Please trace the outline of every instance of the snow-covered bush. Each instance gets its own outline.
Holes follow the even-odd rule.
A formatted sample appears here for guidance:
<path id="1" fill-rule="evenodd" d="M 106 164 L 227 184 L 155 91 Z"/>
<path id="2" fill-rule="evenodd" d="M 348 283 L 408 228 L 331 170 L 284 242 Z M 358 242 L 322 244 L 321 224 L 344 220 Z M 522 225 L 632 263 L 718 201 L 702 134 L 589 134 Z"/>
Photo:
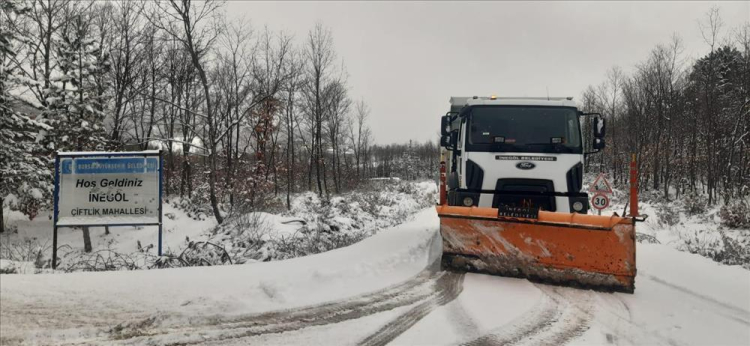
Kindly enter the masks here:
<path id="1" fill-rule="evenodd" d="M 203 266 L 211 266 L 229 264 L 233 263 L 230 256 L 224 248 L 220 245 L 206 241 L 191 241 L 186 239 L 187 245 L 178 256 L 171 253 L 167 253 L 160 257 L 153 257 L 153 260 L 144 267 L 150 269 L 155 268 L 163 269 L 168 268 Z"/>
<path id="2" fill-rule="evenodd" d="M 185 266 L 207 266 L 227 264 L 231 264 L 232 262 L 229 255 L 223 247 L 219 245 L 206 241 L 199 241 L 195 242 L 189 242 L 187 246 L 178 257 L 181 259 Z"/>
<path id="3" fill-rule="evenodd" d="M 7 262 L 0 259 L 0 274 L 14 274 L 18 273 L 18 269 L 16 267 L 14 262 L 8 261 Z"/>
<path id="4" fill-rule="evenodd" d="M 724 250 L 721 257 L 716 261 L 731 265 L 741 265 L 747 269 L 750 269 L 750 238 L 746 237 L 739 237 L 735 238 L 728 236 L 727 232 L 723 231 L 722 230 L 721 235 L 724 247 L 723 248 Z"/>
<path id="5" fill-rule="evenodd" d="M 246 259 L 260 260 L 265 259 L 264 252 L 264 247 L 268 240 L 269 235 L 272 230 L 270 225 L 266 222 L 266 213 L 254 212 L 250 211 L 246 213 L 240 213 L 230 216 L 223 224 L 218 226 L 211 231 L 212 238 L 225 246 L 230 257 L 236 262 L 243 263 Z"/>
<path id="6" fill-rule="evenodd" d="M 737 229 L 742 228 L 746 229 L 750 227 L 750 208 L 749 203 L 742 199 L 738 199 L 724 205 L 720 210 L 719 214 L 721 218 L 721 223 L 724 227 Z"/>
<path id="7" fill-rule="evenodd" d="M 636 241 L 639 243 L 655 244 L 659 244 L 660 243 L 656 237 L 652 235 L 644 233 L 636 232 Z"/>
<path id="8" fill-rule="evenodd" d="M 3 229 L 6 234 L 13 233 L 18 233 L 18 229 L 17 225 L 10 223 L 8 220 L 4 219 L 3 220 L 3 224 L 4 222 Z"/>
<path id="9" fill-rule="evenodd" d="M 358 189 L 326 200 L 312 192 L 302 193 L 294 198 L 291 209 L 280 216 L 251 210 L 236 211 L 227 217 L 226 221 L 211 231 L 211 241 L 224 247 L 234 263 L 243 263 L 247 261 L 266 261 L 293 258 L 323 252 L 353 244 L 373 234 L 378 230 L 401 223 L 417 211 L 434 204 L 438 187 L 432 182 L 407 182 L 396 180 L 376 180 L 363 185 Z M 269 221 L 274 219 L 278 225 L 298 225 L 292 231 L 280 232 Z M 279 217 L 288 219 L 280 222 Z"/>
<path id="10" fill-rule="evenodd" d="M 667 200 L 664 195 L 663 191 L 659 190 L 648 189 L 644 189 L 639 192 L 639 201 L 654 204 L 662 203 L 667 202 Z"/>
<path id="11" fill-rule="evenodd" d="M 722 246 L 721 237 L 717 232 L 708 232 L 701 230 L 692 230 L 694 231 L 678 233 L 682 244 L 681 248 L 686 251 L 702 255 L 711 258 L 715 260 L 719 255 Z"/>
<path id="12" fill-rule="evenodd" d="M 673 226 L 680 222 L 680 215 L 679 210 L 675 207 L 673 203 L 665 202 L 667 203 L 659 203 L 656 209 L 656 213 L 658 218 L 658 222 L 662 225 Z"/>
<path id="13" fill-rule="evenodd" d="M 707 208 L 707 198 L 694 193 L 692 193 L 683 197 L 683 201 L 684 205 L 683 209 L 686 214 L 691 216 L 699 214 L 705 212 Z"/>
<path id="14" fill-rule="evenodd" d="M 740 265 L 750 270 L 750 235 L 745 231 L 737 233 L 730 233 L 726 231 L 718 230 L 720 231 L 697 231 L 682 233 L 680 234 L 683 250 L 710 258 L 717 262 L 723 263 L 729 265 Z"/>
<path id="15" fill-rule="evenodd" d="M 0 236 L 0 260 L 6 260 L 18 263 L 32 263 L 35 269 L 41 269 L 49 264 L 45 260 L 45 254 L 51 253 L 51 245 L 49 241 L 43 242 L 36 238 L 27 238 L 16 240 L 11 238 L 9 232 L 4 235 Z"/>
<path id="16" fill-rule="evenodd" d="M 174 208 L 184 210 L 187 214 L 187 216 L 197 221 L 201 221 L 213 215 L 212 211 L 209 204 L 202 202 L 197 196 L 192 198 L 175 198 L 170 201 L 165 202 L 171 204 Z"/>
<path id="17" fill-rule="evenodd" d="M 90 252 L 86 252 L 79 250 L 73 250 L 65 251 L 60 256 L 57 269 L 66 272 L 93 271 L 106 271 L 129 270 L 134 270 L 146 268 L 155 261 L 156 256 L 146 252 L 122 253 L 114 248 L 110 245 L 106 248 Z"/>
<path id="18" fill-rule="evenodd" d="M 305 256 L 313 254 L 320 253 L 354 244 L 368 237 L 371 233 L 360 230 L 356 230 L 348 232 L 327 232 L 322 229 L 315 229 L 315 230 L 304 232 L 301 236 L 290 238 L 289 241 L 280 240 L 276 252 L 279 259 L 291 258 Z"/>

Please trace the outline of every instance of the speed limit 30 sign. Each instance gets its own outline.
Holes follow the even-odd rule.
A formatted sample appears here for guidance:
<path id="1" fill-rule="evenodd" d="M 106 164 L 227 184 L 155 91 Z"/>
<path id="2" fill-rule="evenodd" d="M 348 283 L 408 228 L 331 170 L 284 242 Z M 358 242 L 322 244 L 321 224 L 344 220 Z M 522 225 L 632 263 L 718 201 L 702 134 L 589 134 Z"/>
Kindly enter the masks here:
<path id="1" fill-rule="evenodd" d="M 592 207 L 598 210 L 602 210 L 608 207 L 610 202 L 608 196 L 602 193 L 598 193 L 593 196 L 591 200 Z"/>

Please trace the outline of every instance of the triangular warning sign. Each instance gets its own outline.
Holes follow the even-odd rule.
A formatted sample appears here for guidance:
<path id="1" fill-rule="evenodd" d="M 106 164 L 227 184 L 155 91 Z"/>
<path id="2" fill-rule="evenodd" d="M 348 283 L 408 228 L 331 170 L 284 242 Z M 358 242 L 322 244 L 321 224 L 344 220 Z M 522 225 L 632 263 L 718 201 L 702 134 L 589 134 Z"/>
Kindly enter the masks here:
<path id="1" fill-rule="evenodd" d="M 609 183 L 606 178 L 604 173 L 600 173 L 594 182 L 590 187 L 589 191 L 591 192 L 612 194 L 613 192 Z"/>

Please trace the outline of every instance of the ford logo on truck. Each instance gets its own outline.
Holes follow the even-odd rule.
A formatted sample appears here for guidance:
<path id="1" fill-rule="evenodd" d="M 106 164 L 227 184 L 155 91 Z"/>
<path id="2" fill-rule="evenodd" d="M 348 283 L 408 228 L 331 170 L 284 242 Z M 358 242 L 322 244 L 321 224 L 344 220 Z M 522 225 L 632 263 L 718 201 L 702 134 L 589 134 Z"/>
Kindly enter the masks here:
<path id="1" fill-rule="evenodd" d="M 535 168 L 535 164 L 531 162 L 523 161 L 525 162 L 520 162 L 515 166 L 519 169 L 525 170 L 529 170 Z"/>

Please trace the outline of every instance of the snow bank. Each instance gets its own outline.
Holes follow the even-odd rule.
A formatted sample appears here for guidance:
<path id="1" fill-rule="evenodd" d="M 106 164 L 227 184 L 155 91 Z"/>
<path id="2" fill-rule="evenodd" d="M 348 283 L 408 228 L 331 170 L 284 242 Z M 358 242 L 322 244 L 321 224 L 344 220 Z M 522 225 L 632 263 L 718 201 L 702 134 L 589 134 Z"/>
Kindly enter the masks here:
<path id="1" fill-rule="evenodd" d="M 93 327 L 110 318 L 132 320 L 136 316 L 144 317 L 168 314 L 173 319 L 239 314 L 281 309 L 344 298 L 380 289 L 407 280 L 440 257 L 441 249 L 440 239 L 435 226 L 437 219 L 434 209 L 430 208 L 417 214 L 412 221 L 387 230 L 352 246 L 312 256 L 281 261 L 230 266 L 180 268 L 159 270 L 27 275 L 3 275 L 0 287 L 0 301 L 3 307 L 0 333 L 7 337 L 28 335 L 37 326 L 24 318 L 15 318 L 27 313 L 28 306 L 44 306 L 45 312 L 44 319 L 53 319 L 63 324 L 57 328 L 80 328 L 89 321 Z M 70 321 L 69 313 L 76 313 L 76 321 Z"/>
<path id="2" fill-rule="evenodd" d="M 29 261 L 16 261 L 4 259 L 0 259 L 0 274 L 31 274 L 35 273 L 36 269 L 34 263 Z"/>
<path id="3" fill-rule="evenodd" d="M 212 231 L 207 241 L 218 244 L 226 250 L 233 263 L 244 263 L 248 261 L 264 261 L 294 258 L 327 251 L 357 243 L 381 230 L 407 221 L 418 211 L 433 205 L 437 191 L 437 185 L 432 181 L 418 182 L 380 181 L 364 186 L 357 190 L 333 197 L 328 202 L 312 192 L 301 193 L 292 200 L 291 209 L 279 215 L 258 212 L 229 216 L 223 224 Z"/>
<path id="4" fill-rule="evenodd" d="M 228 216 L 224 224 L 217 228 L 214 218 L 206 215 L 187 199 L 172 199 L 164 204 L 164 223 L 163 246 L 165 257 L 157 258 L 158 234 L 156 226 L 122 227 L 110 227 L 108 234 L 103 227 L 90 227 L 93 252 L 84 253 L 81 229 L 59 228 L 58 269 L 64 271 L 93 271 L 163 267 L 229 264 L 287 259 L 323 252 L 353 244 L 373 235 L 378 231 L 407 221 L 418 211 L 434 204 L 438 187 L 432 182 L 376 181 L 368 183 L 360 189 L 337 196 L 326 202 L 313 193 L 303 193 L 293 197 L 291 210 L 276 214 L 259 212 Z M 51 260 L 52 224 L 49 211 L 30 220 L 18 211 L 9 212 L 5 214 L 13 231 L 0 235 L 0 258 L 21 262 L 33 262 L 38 267 L 31 270 L 15 270 L 16 273 L 34 273 L 48 270 Z M 31 247 L 41 249 L 40 256 L 17 256 L 29 253 Z"/>

